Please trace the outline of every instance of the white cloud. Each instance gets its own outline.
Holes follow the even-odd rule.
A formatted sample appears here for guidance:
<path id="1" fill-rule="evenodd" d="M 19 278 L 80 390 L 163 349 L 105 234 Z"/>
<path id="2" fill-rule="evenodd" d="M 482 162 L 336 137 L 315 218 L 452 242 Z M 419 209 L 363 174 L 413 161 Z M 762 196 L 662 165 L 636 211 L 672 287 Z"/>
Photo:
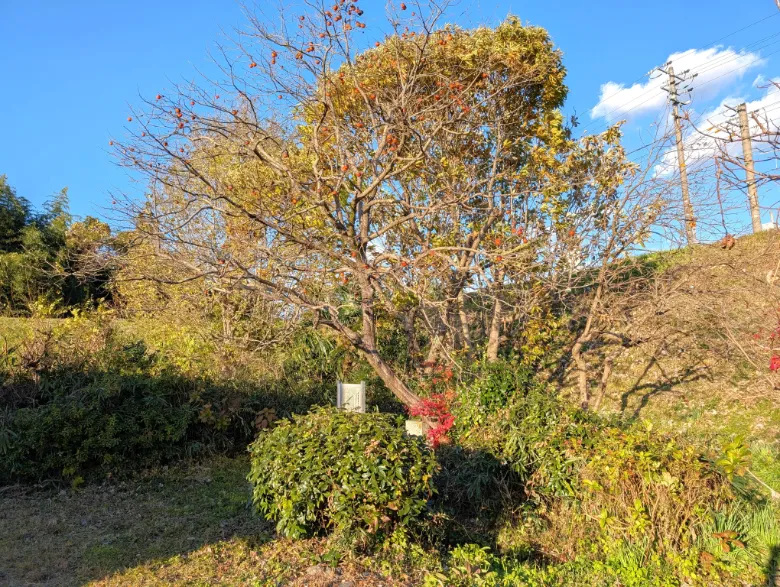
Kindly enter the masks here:
<path id="1" fill-rule="evenodd" d="M 742 51 L 738 52 L 730 48 L 715 47 L 704 50 L 693 49 L 670 55 L 668 60 L 678 75 L 688 70 L 689 75 L 698 74 L 689 84 L 693 89 L 693 97 L 699 100 L 711 98 L 724 88 L 741 78 L 751 69 L 761 65 L 765 62 L 758 54 Z M 601 86 L 600 100 L 591 111 L 591 118 L 605 118 L 609 121 L 660 110 L 666 105 L 667 94 L 662 88 L 668 82 L 665 75 L 656 72 L 651 74 L 646 82 L 626 87 L 622 84 L 610 81 Z M 683 84 L 678 84 L 678 90 L 682 96 Z"/>

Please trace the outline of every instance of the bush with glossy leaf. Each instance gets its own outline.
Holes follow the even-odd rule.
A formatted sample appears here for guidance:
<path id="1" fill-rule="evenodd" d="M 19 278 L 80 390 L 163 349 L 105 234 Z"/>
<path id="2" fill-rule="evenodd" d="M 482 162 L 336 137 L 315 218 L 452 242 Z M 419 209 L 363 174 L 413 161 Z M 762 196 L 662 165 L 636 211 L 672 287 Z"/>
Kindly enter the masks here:
<path id="1" fill-rule="evenodd" d="M 330 533 L 350 540 L 354 546 L 364 547 L 374 544 L 398 529 L 409 529 L 419 521 L 433 492 L 432 477 L 436 469 L 435 457 L 422 440 L 405 435 L 402 418 L 376 413 L 358 414 L 329 409 L 318 409 L 310 413 L 283 421 L 270 431 L 262 432 L 250 447 L 252 465 L 248 478 L 254 484 L 253 499 L 257 510 L 270 520 L 274 520 L 280 534 L 293 537 Z"/>

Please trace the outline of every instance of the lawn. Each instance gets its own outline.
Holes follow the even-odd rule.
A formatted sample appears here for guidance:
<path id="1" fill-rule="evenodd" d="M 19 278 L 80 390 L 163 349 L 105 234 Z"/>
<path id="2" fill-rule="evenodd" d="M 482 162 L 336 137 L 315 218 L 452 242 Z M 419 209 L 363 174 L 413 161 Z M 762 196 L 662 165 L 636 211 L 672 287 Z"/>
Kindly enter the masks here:
<path id="1" fill-rule="evenodd" d="M 200 465 L 181 465 L 147 473 L 132 481 L 75 490 L 51 485 L 42 487 L 8 486 L 0 494 L 0 585 L 68 586 L 73 585 L 277 585 L 364 586 L 417 584 L 422 577 L 397 572 L 399 567 L 389 568 L 387 560 L 375 564 L 369 559 L 337 559 L 320 539 L 293 541 L 273 538 L 272 528 L 249 508 L 248 459 L 217 458 Z"/>

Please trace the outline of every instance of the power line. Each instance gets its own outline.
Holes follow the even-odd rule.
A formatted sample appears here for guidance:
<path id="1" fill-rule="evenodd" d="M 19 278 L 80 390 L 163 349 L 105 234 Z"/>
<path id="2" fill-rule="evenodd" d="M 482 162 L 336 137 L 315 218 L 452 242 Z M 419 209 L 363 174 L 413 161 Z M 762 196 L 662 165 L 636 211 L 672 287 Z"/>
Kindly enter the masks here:
<path id="1" fill-rule="evenodd" d="M 738 30 L 728 34 L 722 37 L 711 43 L 707 44 L 707 46 L 714 45 L 727 38 L 763 22 L 770 19 L 780 15 L 780 11 L 776 11 L 772 13 L 772 14 L 758 20 Z"/>
<path id="2" fill-rule="evenodd" d="M 698 86 L 700 88 L 712 82 L 725 76 L 733 73 L 751 65 L 765 58 L 780 52 L 780 49 L 779 49 L 761 57 L 759 57 L 748 63 L 710 79 L 703 83 Z"/>
<path id="3" fill-rule="evenodd" d="M 777 32 L 756 43 L 748 45 L 742 48 L 740 53 L 738 53 L 733 56 L 727 56 L 723 55 L 706 64 L 703 69 L 698 69 L 697 73 L 701 74 L 714 69 L 717 69 L 731 62 L 746 56 L 744 53 L 747 49 L 751 52 L 759 51 L 777 43 L 780 42 L 780 38 L 758 47 L 755 46 L 769 39 L 770 39 L 780 36 L 780 32 Z"/>
<path id="4" fill-rule="evenodd" d="M 751 61 L 738 67 L 723 73 L 702 83 L 696 87 L 700 88 L 712 82 L 750 66 L 765 58 L 780 52 L 780 48 L 764 56 L 759 56 Z M 621 114 L 625 115 L 651 100 L 655 99 L 658 97 L 654 89 L 641 94 L 625 104 L 629 104 L 634 100 L 650 93 L 649 97 L 628 109 L 622 110 Z M 617 107 L 603 116 L 605 117 L 614 112 L 621 109 L 623 107 Z M 609 122 L 602 122 L 595 128 L 600 128 L 600 126 L 609 126 Z M 729 62 L 738 59 L 735 57 L 719 65 L 724 65 Z M 696 72 L 697 75 L 702 72 Z M 587 130 L 587 126 L 583 131 Z M 777 42 L 780 42 L 779 38 Z"/>
<path id="5" fill-rule="evenodd" d="M 721 41 L 760 23 L 780 15 L 780 12 L 774 12 L 774 13 L 733 32 L 726 35 L 712 42 L 706 44 L 697 50 L 702 50 L 706 48 L 711 48 Z M 652 72 L 652 70 L 642 75 L 619 90 L 606 97 L 600 99 L 594 107 L 608 100 L 622 92 L 626 88 L 634 85 Z M 762 41 L 775 36 L 780 33 L 776 33 L 775 35 L 771 35 L 762 39 Z"/>
<path id="6" fill-rule="evenodd" d="M 694 51 L 700 51 L 711 48 L 725 39 L 775 17 L 780 15 L 780 10 L 758 20 L 702 46 Z M 651 74 L 653 70 L 644 74 L 632 82 L 627 86 L 622 86 L 621 89 L 599 100 L 595 106 L 590 110 L 592 111 L 601 104 L 625 91 L 647 76 Z M 622 109 L 629 104 L 649 93 L 654 94 L 656 88 L 651 88 L 636 96 L 624 104 L 615 108 L 604 114 L 600 118 L 605 119 L 611 114 Z M 629 109 L 623 111 L 623 115 L 633 110 L 656 96 L 652 96 Z M 742 56 L 738 55 L 718 64 L 718 68 Z M 754 45 L 775 36 L 780 35 L 779 33 L 768 36 L 761 40 L 750 44 Z M 596 128 L 609 126 L 609 121 L 601 121 Z M 593 126 L 589 125 L 583 128 L 581 132 L 583 133 Z M 712 63 L 707 65 L 712 68 Z"/>

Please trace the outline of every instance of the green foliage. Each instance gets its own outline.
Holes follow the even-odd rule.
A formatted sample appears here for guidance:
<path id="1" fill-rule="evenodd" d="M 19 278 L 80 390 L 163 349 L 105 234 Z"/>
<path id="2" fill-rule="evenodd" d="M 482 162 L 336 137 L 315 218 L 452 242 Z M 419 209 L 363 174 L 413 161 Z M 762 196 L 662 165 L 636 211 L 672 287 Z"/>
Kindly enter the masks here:
<path id="1" fill-rule="evenodd" d="M 749 448 L 744 442 L 743 438 L 737 438 L 728 443 L 724 448 L 722 456 L 715 462 L 729 479 L 733 480 L 735 476 L 744 476 L 750 464 L 751 458 L 751 454 Z"/>
<path id="2" fill-rule="evenodd" d="M 163 373 L 151 378 L 147 372 L 153 365 L 154 359 L 144 355 L 142 346 L 121 347 L 110 345 L 103 350 L 106 354 L 98 359 L 103 365 L 76 371 L 63 365 L 43 373 L 34 404 L 9 413 L 7 407 L 0 430 L 11 436 L 0 469 L 0 481 L 17 478 L 32 479 L 61 475 L 70 478 L 76 478 L 92 473 L 107 475 L 118 474 L 129 469 L 147 466 L 182 456 L 187 434 L 196 414 L 194 406 L 189 403 L 188 387 L 173 373 Z"/>
<path id="3" fill-rule="evenodd" d="M 573 573 L 565 574 L 564 566 L 551 565 L 547 567 L 496 555 L 487 547 L 471 544 L 463 544 L 449 552 L 445 571 L 429 573 L 425 576 L 423 584 L 426 587 L 512 587 L 520 585 L 527 587 L 537 587 L 570 584 L 591 584 L 586 582 L 580 583 L 571 583 Z M 568 582 L 564 583 L 564 576 Z"/>
<path id="4" fill-rule="evenodd" d="M 17 195 L 8 183 L 6 175 L 0 175 L 0 253 L 17 251 L 21 245 L 21 234 L 31 215 L 31 207 L 29 201 Z"/>
<path id="5" fill-rule="evenodd" d="M 443 468 L 436 479 L 444 509 L 462 524 L 476 516 L 489 521 L 464 536 L 482 541 L 499 522 L 509 526 L 500 532 L 503 548 L 529 556 L 553 554 L 569 559 L 568 564 L 546 567 L 544 580 L 533 563 L 512 563 L 479 549 L 453 551 L 449 572 L 429 577 L 430 584 L 561 584 L 561 579 L 575 584 L 622 585 L 737 584 L 738 578 L 756 575 L 772 548 L 778 521 L 752 502 L 741 500 L 739 509 L 749 521 L 724 523 L 718 521 L 724 508 L 732 512 L 737 502 L 728 479 L 745 484 L 749 452 L 739 440 L 726 446 L 717 464 L 691 445 L 653 429 L 651 425 L 611 421 L 567 406 L 552 390 L 523 377 L 517 379 L 521 387 L 511 390 L 512 374 L 502 373 L 461 386 L 458 400 L 457 446 L 442 447 L 437 453 Z M 484 400 L 483 390 L 498 390 L 495 396 L 507 398 L 503 404 Z M 463 532 L 455 532 L 450 538 L 463 538 Z"/>
<path id="6" fill-rule="evenodd" d="M 254 484 L 253 500 L 258 511 L 276 523 L 277 530 L 284 536 L 299 537 L 316 533 L 332 533 L 359 546 L 369 546 L 399 530 L 408 530 L 420 519 L 433 492 L 432 478 L 436 467 L 434 456 L 421 440 L 405 435 L 402 419 L 376 413 L 356 414 L 330 409 L 320 409 L 282 422 L 270 432 L 262 432 L 251 446 L 252 466 L 248 479 Z"/>
<path id="7" fill-rule="evenodd" d="M 478 404 L 484 413 L 492 413 L 497 410 L 505 407 L 515 392 L 524 392 L 535 384 L 533 369 L 529 366 L 516 364 L 511 362 L 498 361 L 482 364 L 475 376 L 474 382 L 470 387 L 478 396 Z"/>
<path id="8" fill-rule="evenodd" d="M 533 388 L 538 387 L 533 370 L 529 367 L 510 360 L 500 360 L 493 362 L 482 362 L 477 364 L 467 380 L 459 386 L 453 412 L 456 417 L 456 433 L 466 445 L 470 445 L 468 439 L 471 435 L 480 433 L 485 423 L 494 418 L 497 412 L 505 413 L 508 405 L 518 397 L 523 396 Z"/>
<path id="9" fill-rule="evenodd" d="M 462 445 L 472 450 L 484 451 L 506 465 L 523 485 L 526 495 L 543 496 L 572 495 L 571 481 L 575 474 L 576 460 L 567 449 L 570 439 L 582 436 L 587 418 L 586 414 L 568 409 L 552 390 L 536 381 L 531 373 L 521 368 L 511 371 L 504 366 L 503 372 L 496 369 L 496 375 L 465 387 L 459 396 L 456 418 L 456 436 Z M 483 390 L 489 390 L 486 396 L 494 405 L 504 403 L 502 407 L 491 412 L 482 402 Z"/>
<path id="10" fill-rule="evenodd" d="M 167 331 L 167 345 L 154 336 L 141 340 L 106 313 L 38 323 L 37 330 L 20 333 L 13 347 L 9 347 L 0 365 L 0 482 L 58 477 L 74 480 L 126 475 L 133 471 L 178 459 L 211 453 L 243 450 L 259 428 L 271 424 L 275 416 L 308 409 L 314 402 L 329 402 L 317 385 L 296 390 L 290 381 L 261 381 L 237 378 L 221 382 L 206 360 L 212 349 L 197 344 L 181 331 Z"/>
<path id="11" fill-rule="evenodd" d="M 598 519 L 600 532 L 606 540 L 624 539 L 632 542 L 651 541 L 660 552 L 688 547 L 711 512 L 733 497 L 724 478 L 691 446 L 683 445 L 670 437 L 655 433 L 649 425 L 627 429 L 609 426 L 596 430 L 583 447 L 583 455 L 587 463 L 581 470 L 577 495 L 584 518 Z"/>
<path id="12" fill-rule="evenodd" d="M 4 176 L 0 176 L 0 312 L 16 315 L 61 315 L 67 307 L 94 303 L 111 295 L 107 287 L 109 275 L 105 270 L 91 272 L 89 277 L 77 277 L 88 254 L 103 246 L 110 233 L 108 225 L 90 217 L 81 222 L 74 222 L 69 212 L 67 189 L 61 191 L 44 204 L 43 212 L 35 214 L 28 201 L 16 195 Z"/>
<path id="13" fill-rule="evenodd" d="M 493 517 L 503 504 L 502 499 L 509 491 L 518 490 L 518 479 L 509 468 L 492 454 L 483 450 L 466 449 L 461 446 L 444 444 L 437 450 L 437 459 L 441 468 L 434 479 L 438 495 L 437 500 L 447 512 L 456 516 Z"/>

